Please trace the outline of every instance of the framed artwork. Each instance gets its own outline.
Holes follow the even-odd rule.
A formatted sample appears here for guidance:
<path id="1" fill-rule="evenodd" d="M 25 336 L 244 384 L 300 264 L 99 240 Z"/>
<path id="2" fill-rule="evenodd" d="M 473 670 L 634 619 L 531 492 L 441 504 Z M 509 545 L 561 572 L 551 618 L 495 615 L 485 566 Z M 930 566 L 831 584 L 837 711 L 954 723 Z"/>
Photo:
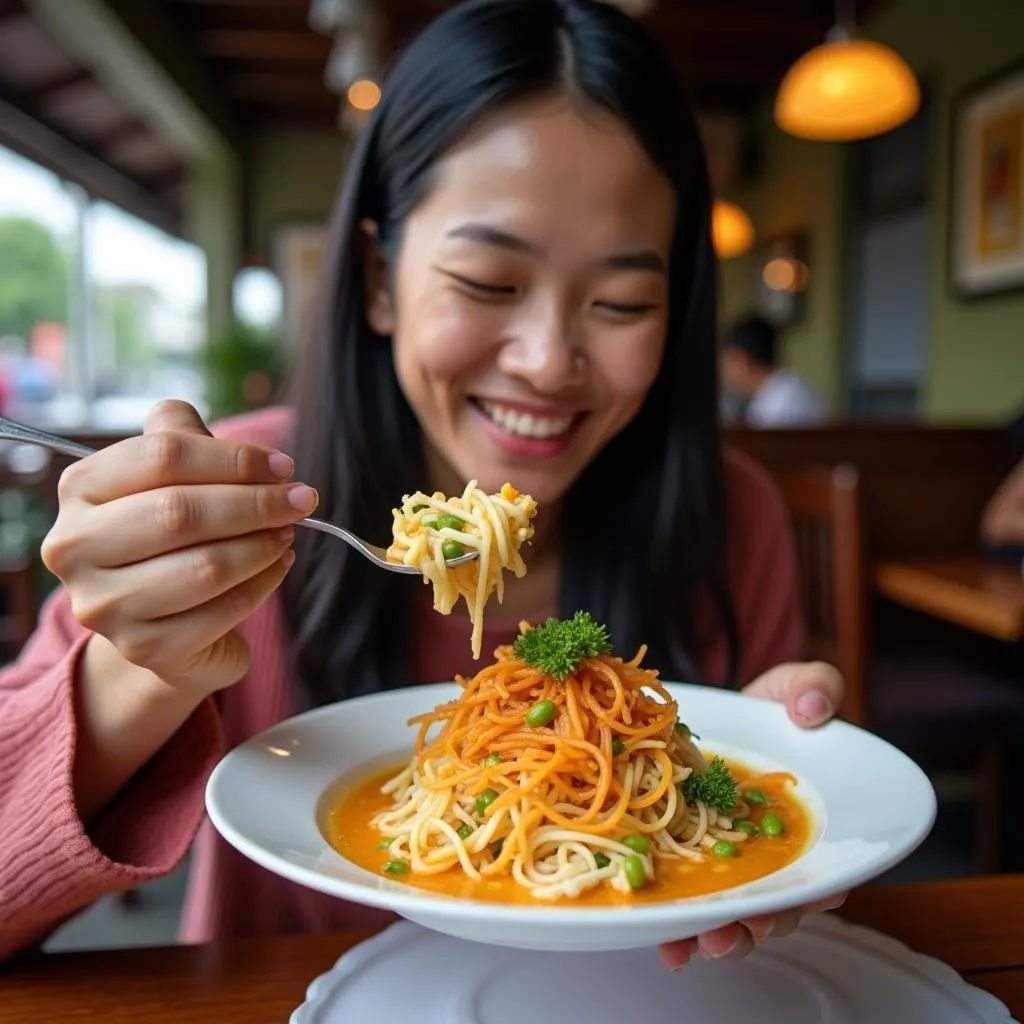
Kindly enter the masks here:
<path id="1" fill-rule="evenodd" d="M 808 263 L 808 238 L 804 232 L 792 232 L 765 240 L 754 248 L 752 256 L 755 302 L 758 313 L 780 329 L 800 322 L 804 317 L 810 273 Z"/>
<path id="2" fill-rule="evenodd" d="M 951 133 L 951 165 L 949 225 L 949 281 L 951 289 L 963 298 L 974 298 L 1024 288 L 1024 60 L 964 89 L 953 103 Z"/>
<path id="3" fill-rule="evenodd" d="M 310 329 L 310 312 L 319 287 L 326 247 L 326 226 L 319 223 L 295 223 L 282 225 L 275 233 L 273 240 L 273 268 L 280 279 L 282 290 L 282 331 L 286 344 L 298 347 L 303 343 Z"/>

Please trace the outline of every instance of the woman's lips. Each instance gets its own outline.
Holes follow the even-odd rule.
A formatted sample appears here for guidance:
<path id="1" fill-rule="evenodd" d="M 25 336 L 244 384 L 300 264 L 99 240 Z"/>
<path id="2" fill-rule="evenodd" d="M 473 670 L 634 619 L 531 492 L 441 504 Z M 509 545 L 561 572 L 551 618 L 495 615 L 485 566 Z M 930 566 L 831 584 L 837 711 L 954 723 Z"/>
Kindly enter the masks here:
<path id="1" fill-rule="evenodd" d="M 572 441 L 586 413 L 555 407 L 541 407 L 499 402 L 485 399 L 472 399 L 471 403 L 487 435 L 507 453 L 520 457 L 549 458 L 564 451 Z"/>

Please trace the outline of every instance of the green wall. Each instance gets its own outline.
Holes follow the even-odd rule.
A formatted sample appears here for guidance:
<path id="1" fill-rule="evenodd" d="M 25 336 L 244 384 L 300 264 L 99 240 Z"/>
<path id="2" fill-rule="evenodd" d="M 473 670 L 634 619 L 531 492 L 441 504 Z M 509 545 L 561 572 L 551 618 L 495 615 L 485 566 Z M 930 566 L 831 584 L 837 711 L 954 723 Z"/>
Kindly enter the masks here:
<path id="1" fill-rule="evenodd" d="M 963 302 L 947 294 L 946 260 L 951 102 L 963 87 L 1024 55 L 1024 3 L 1019 0 L 893 0 L 863 27 L 865 34 L 895 47 L 934 88 L 933 154 L 934 184 L 930 198 L 936 243 L 932 258 L 929 367 L 924 389 L 924 417 L 929 421 L 1003 422 L 1024 400 L 1024 293 Z M 758 118 L 764 158 L 759 179 L 734 194 L 753 216 L 760 237 L 803 226 L 811 231 L 811 285 L 806 322 L 790 331 L 785 341 L 785 360 L 806 374 L 838 410 L 842 391 L 841 290 L 843 275 L 844 146 L 800 142 L 775 129 L 767 109 Z M 741 258 L 722 265 L 723 315 L 728 316 L 745 307 L 753 295 L 750 262 Z"/>
<path id="2" fill-rule="evenodd" d="M 252 255 L 268 261 L 273 257 L 273 238 L 276 227 L 289 222 L 323 222 L 329 215 L 339 183 L 345 156 L 345 147 L 340 132 L 306 129 L 280 129 L 259 134 L 248 144 L 246 202 L 247 247 Z"/>

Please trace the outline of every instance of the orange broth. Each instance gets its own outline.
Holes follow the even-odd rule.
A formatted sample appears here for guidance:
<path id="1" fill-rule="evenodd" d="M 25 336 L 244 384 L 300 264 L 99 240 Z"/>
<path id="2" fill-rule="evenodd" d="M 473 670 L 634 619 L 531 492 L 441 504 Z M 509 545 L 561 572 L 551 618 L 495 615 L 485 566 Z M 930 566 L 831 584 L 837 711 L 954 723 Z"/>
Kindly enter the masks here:
<path id="1" fill-rule="evenodd" d="M 709 853 L 706 861 L 698 863 L 680 859 L 655 858 L 655 879 L 628 893 L 619 892 L 604 884 L 573 898 L 538 899 L 508 876 L 475 880 L 467 877 L 457 865 L 440 874 L 418 875 L 412 872 L 392 880 L 437 894 L 494 903 L 544 905 L 605 906 L 670 901 L 698 896 L 747 883 L 778 871 L 794 861 L 806 848 L 811 832 L 811 817 L 791 789 L 795 779 L 787 773 L 756 773 L 730 760 L 727 765 L 743 791 L 756 786 L 768 799 L 768 806 L 752 806 L 750 820 L 757 824 L 768 810 L 783 820 L 784 834 L 773 838 L 762 834 L 736 844 L 736 857 L 717 857 Z M 383 836 L 369 821 L 392 804 L 392 796 L 380 792 L 381 786 L 405 766 L 400 765 L 363 780 L 347 791 L 333 806 L 328 816 L 328 839 L 338 852 L 369 872 L 380 873 L 390 854 L 377 848 Z"/>

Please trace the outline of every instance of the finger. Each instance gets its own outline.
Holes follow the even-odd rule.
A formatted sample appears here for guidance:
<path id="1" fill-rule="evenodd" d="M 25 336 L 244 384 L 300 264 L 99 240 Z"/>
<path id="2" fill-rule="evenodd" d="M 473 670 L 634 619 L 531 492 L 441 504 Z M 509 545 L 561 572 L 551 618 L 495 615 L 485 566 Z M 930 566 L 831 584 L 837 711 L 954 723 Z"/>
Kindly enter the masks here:
<path id="1" fill-rule="evenodd" d="M 803 915 L 802 911 L 798 909 L 793 909 L 770 915 L 765 915 L 743 920 L 742 923 L 756 943 L 762 942 L 769 938 L 780 938 L 785 937 L 793 933 L 799 925 Z"/>
<path id="2" fill-rule="evenodd" d="M 195 434 L 208 437 L 212 436 L 198 411 L 190 404 L 180 400 L 171 399 L 159 402 L 151 408 L 144 421 L 143 434 L 157 433 L 166 431 Z"/>
<path id="3" fill-rule="evenodd" d="M 300 484 L 253 485 L 210 484 L 199 486 L 176 486 L 135 494 L 91 510 L 89 537 L 66 538 L 67 554 L 78 562 L 104 568 L 114 568 L 136 564 L 178 550 L 293 524 L 313 511 L 318 500 L 315 490 Z M 49 557 L 59 565 L 60 553 L 54 555 L 52 543 Z M 62 531 L 57 527 L 58 541 Z"/>
<path id="4" fill-rule="evenodd" d="M 748 695 L 784 704 L 793 722 L 806 727 L 818 726 L 830 719 L 841 705 L 844 688 L 843 678 L 836 668 L 824 662 L 784 663 L 761 675 L 745 688 L 744 692 Z"/>
<path id="5" fill-rule="evenodd" d="M 289 549 L 266 570 L 199 607 L 143 624 L 129 637 L 116 642 L 120 652 L 126 660 L 168 677 L 183 676 L 194 678 L 209 670 L 219 678 L 224 665 L 218 660 L 229 655 L 237 658 L 238 651 L 231 642 L 224 644 L 223 639 L 262 604 L 280 585 L 294 561 L 294 552 Z"/>
<path id="6" fill-rule="evenodd" d="M 79 622 L 92 631 L 104 634 L 111 630 L 113 620 L 139 622 L 157 620 L 198 607 L 238 586 L 274 564 L 290 546 L 295 531 L 291 526 L 183 549 L 111 572 L 96 572 L 89 598 L 74 600 L 74 612 Z"/>
<path id="7" fill-rule="evenodd" d="M 70 465 L 61 475 L 58 491 L 62 504 L 77 500 L 99 505 L 133 494 L 171 485 L 218 483 L 252 484 L 277 482 L 290 478 L 295 465 L 289 457 L 275 450 L 230 440 L 183 432 L 159 432 L 126 439 Z"/>
<path id="8" fill-rule="evenodd" d="M 809 914 L 822 913 L 838 909 L 845 903 L 848 894 L 844 892 L 815 902 L 803 908 L 805 914 Z"/>
<path id="9" fill-rule="evenodd" d="M 698 949 L 697 939 L 693 938 L 659 945 L 659 955 L 663 963 L 671 970 L 678 970 L 685 966 Z"/>
<path id="10" fill-rule="evenodd" d="M 750 933 L 742 924 L 734 923 L 704 934 L 698 938 L 698 947 L 702 955 L 710 959 L 735 958 L 746 956 L 754 947 L 754 941 Z"/>

